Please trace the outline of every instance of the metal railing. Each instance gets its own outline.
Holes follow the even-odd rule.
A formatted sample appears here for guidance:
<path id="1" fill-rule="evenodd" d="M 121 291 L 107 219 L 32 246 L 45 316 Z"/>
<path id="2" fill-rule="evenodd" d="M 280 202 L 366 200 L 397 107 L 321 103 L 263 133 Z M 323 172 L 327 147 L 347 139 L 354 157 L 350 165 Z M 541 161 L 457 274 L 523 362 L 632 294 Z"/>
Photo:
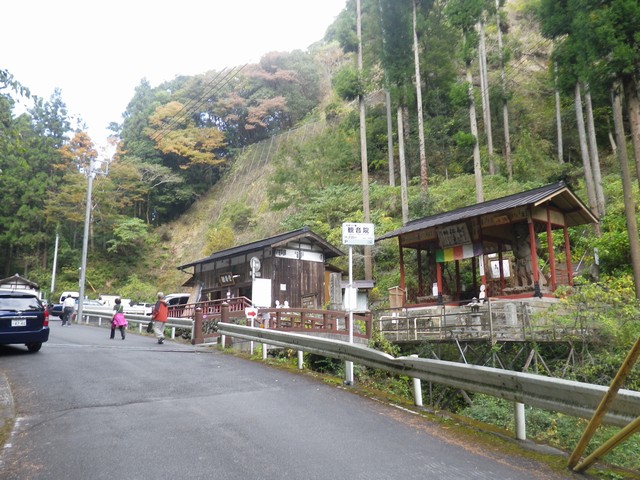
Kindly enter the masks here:
<path id="1" fill-rule="evenodd" d="M 447 386 L 484 394 L 543 409 L 583 418 L 591 418 L 608 388 L 602 386 L 527 373 L 445 361 L 410 357 L 395 358 L 380 351 L 342 341 L 224 323 L 218 323 L 218 330 L 221 334 L 281 347 L 294 349 L 351 362 Z M 603 419 L 605 423 L 623 427 L 640 415 L 640 391 L 620 390 Z"/>
<path id="2" fill-rule="evenodd" d="M 94 323 L 100 326 L 104 323 L 109 325 L 112 319 L 113 311 L 96 310 L 88 309 L 82 311 L 82 322 L 86 324 Z M 165 324 L 165 328 L 171 328 L 171 339 L 175 338 L 176 328 L 189 329 L 190 338 L 193 338 L 193 325 L 194 323 L 192 319 L 183 318 L 169 317 Z M 151 316 L 131 314 L 125 314 L 127 322 L 131 325 L 135 325 L 141 334 L 151 320 Z"/>
<path id="3" fill-rule="evenodd" d="M 542 301 L 533 302 L 519 301 L 498 301 L 488 300 L 481 304 L 464 303 L 456 306 L 447 305 L 424 308 L 402 308 L 380 312 L 375 322 L 379 331 L 390 341 L 398 343 L 407 342 L 434 341 L 457 339 L 461 340 L 480 339 L 522 341 L 555 341 L 565 338 L 569 335 L 584 337 L 593 334 L 596 326 L 567 320 L 559 321 L 559 315 L 544 314 L 548 311 L 549 304 Z"/>

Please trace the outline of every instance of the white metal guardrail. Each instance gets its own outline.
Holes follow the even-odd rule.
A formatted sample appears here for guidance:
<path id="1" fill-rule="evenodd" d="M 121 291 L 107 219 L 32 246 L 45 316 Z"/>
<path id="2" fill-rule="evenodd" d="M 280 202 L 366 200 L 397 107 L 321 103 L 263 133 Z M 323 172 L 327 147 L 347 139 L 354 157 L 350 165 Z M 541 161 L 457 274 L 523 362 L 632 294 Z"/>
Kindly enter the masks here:
<path id="1" fill-rule="evenodd" d="M 109 311 L 93 309 L 83 309 L 83 322 L 87 324 L 93 322 L 97 323 L 99 326 L 103 323 L 108 324 L 112 321 L 113 311 Z M 171 338 L 175 338 L 175 334 L 176 328 L 186 328 L 190 330 L 190 337 L 193 338 L 193 320 L 188 318 L 169 317 L 165 325 L 165 327 L 171 328 Z M 151 320 L 151 316 L 131 314 L 125 314 L 128 324 L 137 324 L 139 332 L 143 331 Z"/>
<path id="2" fill-rule="evenodd" d="M 484 394 L 543 409 L 583 418 L 590 419 L 609 388 L 603 386 L 514 371 L 445 361 L 410 357 L 395 358 L 380 351 L 342 341 L 224 323 L 220 322 L 217 329 L 220 334 L 308 352 L 352 362 L 427 381 Z M 604 418 L 605 423 L 622 427 L 640 416 L 640 392 L 621 389 Z"/>

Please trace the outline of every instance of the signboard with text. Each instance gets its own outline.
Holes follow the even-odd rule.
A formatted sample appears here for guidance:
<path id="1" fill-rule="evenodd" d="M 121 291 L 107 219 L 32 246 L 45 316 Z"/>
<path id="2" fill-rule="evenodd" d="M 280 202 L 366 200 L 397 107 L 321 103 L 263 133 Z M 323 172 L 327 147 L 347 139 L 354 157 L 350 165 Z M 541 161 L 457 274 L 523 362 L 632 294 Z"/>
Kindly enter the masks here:
<path id="1" fill-rule="evenodd" d="M 373 245 L 375 240 L 374 231 L 374 224 L 368 223 L 342 223 L 342 243 L 345 245 Z"/>

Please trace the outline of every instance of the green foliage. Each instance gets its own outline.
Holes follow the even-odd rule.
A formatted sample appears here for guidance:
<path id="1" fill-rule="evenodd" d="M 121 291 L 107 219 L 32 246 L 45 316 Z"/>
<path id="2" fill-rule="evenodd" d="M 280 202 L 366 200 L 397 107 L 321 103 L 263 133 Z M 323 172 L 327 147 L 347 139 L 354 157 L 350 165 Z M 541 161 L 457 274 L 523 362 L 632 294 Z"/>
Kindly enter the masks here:
<path id="1" fill-rule="evenodd" d="M 226 249 L 232 247 L 235 242 L 235 234 L 233 228 L 228 222 L 224 222 L 212 225 L 208 230 L 205 245 L 203 249 L 203 255 L 210 255 L 214 252 Z"/>
<path id="2" fill-rule="evenodd" d="M 230 222 L 233 227 L 236 231 L 241 231 L 251 227 L 255 226 L 255 220 L 253 217 L 253 210 L 247 200 L 238 200 L 227 203 L 224 208 L 222 218 Z"/>
<path id="3" fill-rule="evenodd" d="M 591 253 L 595 247 L 598 252 L 601 272 L 611 275 L 615 274 L 628 275 L 632 272 L 629 242 L 624 209 L 624 197 L 622 193 L 622 184 L 617 174 L 612 174 L 602 180 L 607 200 L 607 215 L 601 220 L 601 237 L 590 237 L 585 240 L 586 247 Z M 634 198 L 638 198 L 637 183 L 633 182 Z"/>
<path id="4" fill-rule="evenodd" d="M 357 99 L 359 95 L 363 94 L 363 88 L 362 88 L 358 72 L 355 68 L 349 65 L 346 65 L 337 72 L 332 79 L 333 87 L 337 95 L 343 99 L 348 101 Z"/>
<path id="5" fill-rule="evenodd" d="M 379 0 L 382 51 L 380 57 L 382 65 L 386 75 L 388 84 L 398 87 L 403 87 L 409 85 L 413 74 L 412 70 L 413 66 L 412 56 L 408 54 L 412 49 L 413 34 L 412 27 L 412 9 L 408 0 Z"/>
<path id="6" fill-rule="evenodd" d="M 456 108 L 463 108 L 467 107 L 469 100 L 468 89 L 470 85 L 466 82 L 458 82 L 451 85 L 449 92 L 449 100 L 451 101 L 451 105 Z"/>
<path id="7" fill-rule="evenodd" d="M 537 441 L 563 449 L 577 444 L 587 425 L 587 420 L 525 406 L 525 412 L 527 436 Z M 514 431 L 515 427 L 514 407 L 512 402 L 476 393 L 473 397 L 473 405 L 465 408 L 459 413 L 487 424 L 495 425 L 508 431 Z M 640 461 L 636 453 L 640 447 L 640 438 L 632 436 L 602 459 L 611 464 L 634 470 L 640 469 Z M 588 455 L 614 435 L 618 429 L 611 427 L 599 427 L 584 453 Z"/>
<path id="8" fill-rule="evenodd" d="M 470 133 L 466 131 L 459 131 L 454 134 L 453 139 L 457 146 L 462 149 L 470 153 L 474 146 L 476 142 L 475 137 Z"/>
<path id="9" fill-rule="evenodd" d="M 113 233 L 114 239 L 107 241 L 108 246 L 107 251 L 111 253 L 125 253 L 129 256 L 134 256 L 142 250 L 148 244 L 148 225 L 144 223 L 141 219 L 135 218 L 124 218 L 122 221 L 116 224 Z"/>
<path id="10" fill-rule="evenodd" d="M 133 301 L 138 303 L 151 302 L 157 298 L 156 294 L 158 290 L 158 286 L 141 280 L 137 275 L 133 274 L 127 278 L 126 282 L 118 291 L 119 295 L 124 298 L 129 298 Z"/>
<path id="11" fill-rule="evenodd" d="M 559 179 L 564 167 L 557 160 L 553 159 L 553 145 L 547 140 L 535 136 L 526 130 L 522 130 L 514 138 L 515 151 L 513 155 L 513 166 L 514 176 L 519 179 L 527 179 L 536 178 L 542 183 L 550 183 Z"/>
<path id="12" fill-rule="evenodd" d="M 339 360 L 310 353 L 305 353 L 305 357 L 304 361 L 305 365 L 312 370 L 322 373 L 330 374 L 336 376 L 343 376 L 344 372 L 344 362 Z"/>

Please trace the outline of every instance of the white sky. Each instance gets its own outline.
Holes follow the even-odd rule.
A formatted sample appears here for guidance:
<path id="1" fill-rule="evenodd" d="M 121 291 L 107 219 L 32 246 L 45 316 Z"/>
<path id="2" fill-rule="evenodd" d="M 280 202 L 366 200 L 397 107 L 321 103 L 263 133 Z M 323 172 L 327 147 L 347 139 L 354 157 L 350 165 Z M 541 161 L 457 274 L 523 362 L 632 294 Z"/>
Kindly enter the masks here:
<path id="1" fill-rule="evenodd" d="M 0 8 L 0 15 L 3 19 L 0 68 L 6 69 L 33 94 L 48 100 L 56 87 L 60 88 L 70 115 L 81 117 L 88 126 L 92 139 L 97 146 L 104 145 L 108 132 L 105 127 L 111 122 L 121 123 L 121 115 L 133 96 L 135 88 L 144 77 L 155 86 L 178 75 L 192 75 L 256 62 L 267 52 L 278 51 L 306 50 L 308 46 L 322 39 L 328 27 L 345 6 L 346 0 L 21 0 L 5 1 Z"/>

